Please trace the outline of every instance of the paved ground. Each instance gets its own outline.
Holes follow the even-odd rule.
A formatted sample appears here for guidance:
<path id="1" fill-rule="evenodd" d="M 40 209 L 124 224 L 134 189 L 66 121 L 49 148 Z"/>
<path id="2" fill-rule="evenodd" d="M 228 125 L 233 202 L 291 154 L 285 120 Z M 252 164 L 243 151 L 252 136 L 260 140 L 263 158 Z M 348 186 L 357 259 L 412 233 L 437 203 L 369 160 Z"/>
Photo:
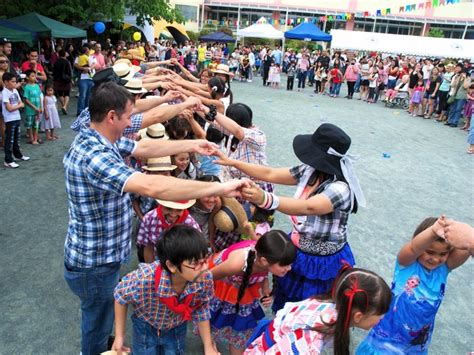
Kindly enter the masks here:
<path id="1" fill-rule="evenodd" d="M 351 217 L 349 239 L 359 266 L 370 268 L 384 276 L 390 283 L 396 255 L 403 243 L 410 238 L 417 224 L 425 217 L 444 213 L 451 217 L 474 224 L 474 159 L 466 154 L 466 134 L 458 129 L 447 128 L 430 120 L 409 117 L 401 110 L 384 108 L 381 104 L 368 105 L 356 100 L 334 99 L 313 94 L 309 87 L 305 92 L 289 92 L 262 87 L 259 78 L 253 83 L 233 83 L 235 101 L 248 103 L 253 108 L 255 121 L 267 134 L 269 163 L 276 166 L 290 166 L 298 162 L 291 149 L 292 138 L 298 133 L 311 133 L 323 122 L 335 123 L 344 129 L 353 139 L 352 153 L 360 154 L 357 170 L 368 201 L 368 207 Z M 69 292 L 62 275 L 62 255 L 68 217 L 62 163 L 62 157 L 73 137 L 73 132 L 68 128 L 73 118 L 69 116 L 62 119 L 61 140 L 40 146 L 22 145 L 24 153 L 33 158 L 16 170 L 0 169 L 1 200 L 0 265 L 2 272 L 0 284 L 0 300 L 2 319 L 0 326 L 0 354 L 78 354 L 80 345 L 79 334 L 80 316 L 78 300 Z M 469 261 L 450 277 L 445 299 L 439 312 L 431 350 L 431 354 L 464 354 L 474 350 L 472 320 L 473 263 Z M 201 354 L 199 342 L 190 334 L 188 344 L 188 354 Z M 285 217 L 278 216 L 277 227 L 287 230 L 289 226 Z M 123 268 L 125 273 L 137 265 L 136 260 Z M 355 330 L 354 343 L 358 343 L 363 333 Z M 280 194 L 292 194 L 292 189 L 278 188 Z M 385 152 L 391 158 L 383 158 Z"/>

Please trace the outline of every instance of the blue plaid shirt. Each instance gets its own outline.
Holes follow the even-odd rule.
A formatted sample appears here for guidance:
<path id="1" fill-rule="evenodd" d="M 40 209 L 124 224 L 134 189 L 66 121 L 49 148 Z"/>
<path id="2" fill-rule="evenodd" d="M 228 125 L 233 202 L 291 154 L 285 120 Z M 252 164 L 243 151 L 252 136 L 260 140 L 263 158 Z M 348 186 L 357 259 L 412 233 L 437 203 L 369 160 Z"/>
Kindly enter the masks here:
<path id="1" fill-rule="evenodd" d="M 130 155 L 136 147 L 136 142 L 126 138 L 122 138 L 114 144 L 110 142 L 93 129 L 83 128 L 76 137 L 63 160 L 65 171 L 66 190 L 68 195 L 69 223 L 65 244 L 65 263 L 70 266 L 84 268 L 89 268 L 109 263 L 126 261 L 130 255 L 131 247 L 131 227 L 132 207 L 129 195 L 122 192 L 128 180 L 135 171 L 124 163 L 123 157 Z"/>
<path id="2" fill-rule="evenodd" d="M 83 110 L 72 124 L 71 129 L 78 133 L 82 129 L 89 128 L 90 124 L 90 112 L 88 107 Z M 123 133 L 124 136 L 128 137 L 133 134 L 138 132 L 141 128 L 142 123 L 143 119 L 143 113 L 136 113 L 131 116 L 131 122 L 132 120 L 131 127 L 126 128 Z"/>

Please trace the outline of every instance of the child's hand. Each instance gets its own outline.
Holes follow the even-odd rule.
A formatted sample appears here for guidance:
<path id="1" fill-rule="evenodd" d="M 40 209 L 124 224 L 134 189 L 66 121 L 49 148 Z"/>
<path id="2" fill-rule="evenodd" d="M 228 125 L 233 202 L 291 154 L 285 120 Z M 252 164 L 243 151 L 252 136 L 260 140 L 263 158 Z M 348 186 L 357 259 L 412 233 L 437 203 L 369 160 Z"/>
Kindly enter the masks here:
<path id="1" fill-rule="evenodd" d="M 273 296 L 271 295 L 264 295 L 260 300 L 261 304 L 266 308 L 270 307 L 273 301 Z"/>
<path id="2" fill-rule="evenodd" d="M 111 350 L 114 350 L 118 352 L 118 354 L 122 354 L 122 352 L 129 353 L 131 352 L 131 349 L 128 347 L 124 346 L 124 338 L 122 337 L 118 337 L 116 336 L 113 344 L 111 348 Z"/>
<path id="3" fill-rule="evenodd" d="M 49 120 L 49 115 L 45 114 L 45 120 Z"/>
<path id="4" fill-rule="evenodd" d="M 435 234 L 439 237 L 444 238 L 444 230 L 446 222 L 446 218 L 445 215 L 441 215 L 431 228 L 434 234 Z"/>

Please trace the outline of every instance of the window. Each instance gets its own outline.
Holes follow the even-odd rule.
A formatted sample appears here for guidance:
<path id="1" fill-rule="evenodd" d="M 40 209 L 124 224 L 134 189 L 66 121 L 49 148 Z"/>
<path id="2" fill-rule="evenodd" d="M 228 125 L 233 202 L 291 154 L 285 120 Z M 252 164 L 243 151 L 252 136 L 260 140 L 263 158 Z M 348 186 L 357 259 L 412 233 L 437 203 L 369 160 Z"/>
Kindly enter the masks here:
<path id="1" fill-rule="evenodd" d="M 180 11 L 186 21 L 190 21 L 189 20 L 193 21 L 197 21 L 197 13 L 198 9 L 196 6 L 182 5 L 177 4 L 176 3 L 175 8 Z"/>

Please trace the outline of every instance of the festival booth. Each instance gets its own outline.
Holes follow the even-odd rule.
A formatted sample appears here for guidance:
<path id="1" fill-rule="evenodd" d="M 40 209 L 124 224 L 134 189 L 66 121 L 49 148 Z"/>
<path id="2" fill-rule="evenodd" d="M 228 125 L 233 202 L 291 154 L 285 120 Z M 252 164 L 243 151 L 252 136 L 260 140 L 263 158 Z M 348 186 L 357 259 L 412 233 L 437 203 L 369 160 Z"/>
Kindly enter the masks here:
<path id="1" fill-rule="evenodd" d="M 199 37 L 199 40 L 205 42 L 213 42 L 224 43 L 233 42 L 235 39 L 231 36 L 225 33 L 217 31 L 217 32 L 212 33 Z"/>
<path id="2" fill-rule="evenodd" d="M 12 42 L 26 42 L 30 47 L 33 43 L 33 41 L 36 37 L 36 33 L 25 28 L 15 23 L 4 20 L 0 20 L 0 37 L 6 38 Z"/>
<path id="3" fill-rule="evenodd" d="M 455 58 L 474 58 L 474 40 L 451 39 L 416 36 L 399 35 L 391 34 L 353 31 L 333 30 L 331 32 L 332 37 L 331 48 L 335 49 L 346 50 L 373 51 L 384 53 L 397 54 L 402 54 L 426 57 Z"/>
<path id="4" fill-rule="evenodd" d="M 238 37 L 264 38 L 271 39 L 284 39 L 284 33 L 278 30 L 271 25 L 267 23 L 266 18 L 262 17 L 254 24 L 244 29 L 240 29 L 236 32 Z"/>
<path id="5" fill-rule="evenodd" d="M 86 31 L 60 22 L 33 12 L 28 14 L 8 19 L 8 22 L 16 24 L 39 36 L 49 36 L 55 38 L 87 38 L 87 33 Z"/>
<path id="6" fill-rule="evenodd" d="M 285 32 L 283 36 L 287 39 L 292 39 L 310 41 L 318 41 L 329 42 L 332 40 L 332 36 L 330 34 L 326 33 L 321 30 L 314 24 L 310 22 L 306 22 L 299 25 L 291 30 Z"/>

